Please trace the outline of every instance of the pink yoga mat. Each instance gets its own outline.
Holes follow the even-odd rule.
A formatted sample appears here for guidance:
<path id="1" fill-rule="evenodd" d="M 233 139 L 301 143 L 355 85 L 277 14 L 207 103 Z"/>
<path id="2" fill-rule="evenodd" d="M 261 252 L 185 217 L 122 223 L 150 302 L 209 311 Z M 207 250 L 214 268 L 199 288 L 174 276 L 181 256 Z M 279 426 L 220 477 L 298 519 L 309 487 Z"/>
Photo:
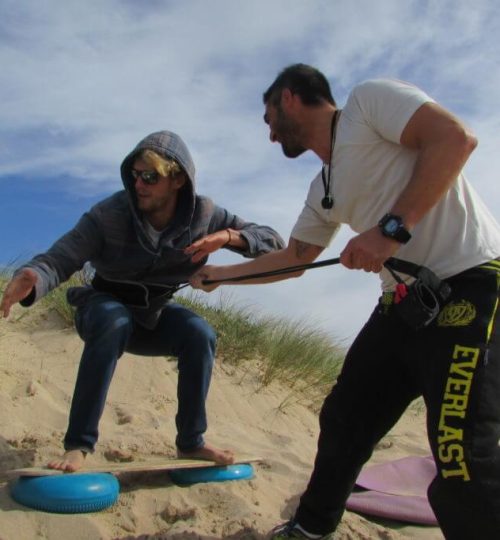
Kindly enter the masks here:
<path id="1" fill-rule="evenodd" d="M 437 525 L 437 521 L 427 498 L 427 489 L 436 474 L 436 468 L 432 457 L 423 457 L 411 456 L 406 458 L 367 467 L 362 470 L 355 484 L 368 491 L 352 493 L 347 502 L 346 509 L 366 514 L 419 524 L 432 525 Z"/>

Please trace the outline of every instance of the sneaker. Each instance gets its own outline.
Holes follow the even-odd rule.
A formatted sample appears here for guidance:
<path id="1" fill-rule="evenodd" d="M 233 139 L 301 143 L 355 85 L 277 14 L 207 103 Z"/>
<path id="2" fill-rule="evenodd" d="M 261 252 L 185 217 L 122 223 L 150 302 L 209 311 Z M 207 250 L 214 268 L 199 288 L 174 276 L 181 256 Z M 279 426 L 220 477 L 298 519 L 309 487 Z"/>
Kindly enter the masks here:
<path id="1" fill-rule="evenodd" d="M 269 536 L 269 540 L 283 540 L 290 539 L 321 540 L 329 540 L 333 539 L 333 534 L 329 533 L 323 536 L 318 535 L 306 532 L 298 523 L 293 520 L 291 520 L 273 528 Z"/>

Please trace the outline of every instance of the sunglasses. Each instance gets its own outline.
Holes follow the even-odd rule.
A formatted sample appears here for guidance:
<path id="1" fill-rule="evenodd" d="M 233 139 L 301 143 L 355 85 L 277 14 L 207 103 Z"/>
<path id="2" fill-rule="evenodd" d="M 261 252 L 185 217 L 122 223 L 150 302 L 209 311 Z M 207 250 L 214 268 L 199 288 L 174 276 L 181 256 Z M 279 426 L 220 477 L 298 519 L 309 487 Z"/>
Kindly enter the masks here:
<path id="1" fill-rule="evenodd" d="M 132 176 L 136 181 L 140 178 L 145 184 L 150 185 L 154 185 L 158 183 L 159 179 L 159 174 L 155 171 L 140 171 L 135 169 L 131 169 Z"/>

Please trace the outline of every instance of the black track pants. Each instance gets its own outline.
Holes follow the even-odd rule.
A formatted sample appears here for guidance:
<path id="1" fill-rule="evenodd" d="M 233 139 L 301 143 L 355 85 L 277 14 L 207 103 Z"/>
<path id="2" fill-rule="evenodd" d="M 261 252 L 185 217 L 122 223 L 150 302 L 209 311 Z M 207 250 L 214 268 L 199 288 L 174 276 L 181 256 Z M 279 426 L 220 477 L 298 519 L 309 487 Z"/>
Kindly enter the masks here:
<path id="1" fill-rule="evenodd" d="M 452 288 L 452 295 L 437 318 L 426 328 L 415 331 L 398 318 L 385 295 L 349 350 L 337 383 L 325 401 L 320 416 L 320 434 L 314 470 L 295 517 L 307 531 L 324 534 L 335 529 L 342 516 L 346 502 L 362 466 L 369 459 L 376 444 L 394 425 L 408 406 L 416 397 L 423 395 L 427 409 L 428 438 L 439 472 L 429 488 L 429 499 L 446 539 L 500 540 L 500 357 L 498 313 L 500 262 L 493 261 L 462 273 L 447 280 Z"/>

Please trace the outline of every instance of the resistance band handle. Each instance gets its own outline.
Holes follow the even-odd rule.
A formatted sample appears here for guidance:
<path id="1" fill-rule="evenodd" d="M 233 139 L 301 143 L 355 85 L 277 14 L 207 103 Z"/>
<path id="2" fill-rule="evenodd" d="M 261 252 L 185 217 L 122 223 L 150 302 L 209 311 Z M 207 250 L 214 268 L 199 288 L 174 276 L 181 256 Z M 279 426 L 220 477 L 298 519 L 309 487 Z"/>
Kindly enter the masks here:
<path id="1" fill-rule="evenodd" d="M 390 257 L 384 264 L 396 281 L 401 282 L 395 274 L 394 271 L 400 272 L 404 274 L 409 275 L 421 281 L 428 286 L 438 295 L 439 299 L 443 302 L 448 298 L 451 292 L 451 288 L 447 283 L 443 281 L 430 269 L 424 266 L 420 266 L 412 262 Z"/>

